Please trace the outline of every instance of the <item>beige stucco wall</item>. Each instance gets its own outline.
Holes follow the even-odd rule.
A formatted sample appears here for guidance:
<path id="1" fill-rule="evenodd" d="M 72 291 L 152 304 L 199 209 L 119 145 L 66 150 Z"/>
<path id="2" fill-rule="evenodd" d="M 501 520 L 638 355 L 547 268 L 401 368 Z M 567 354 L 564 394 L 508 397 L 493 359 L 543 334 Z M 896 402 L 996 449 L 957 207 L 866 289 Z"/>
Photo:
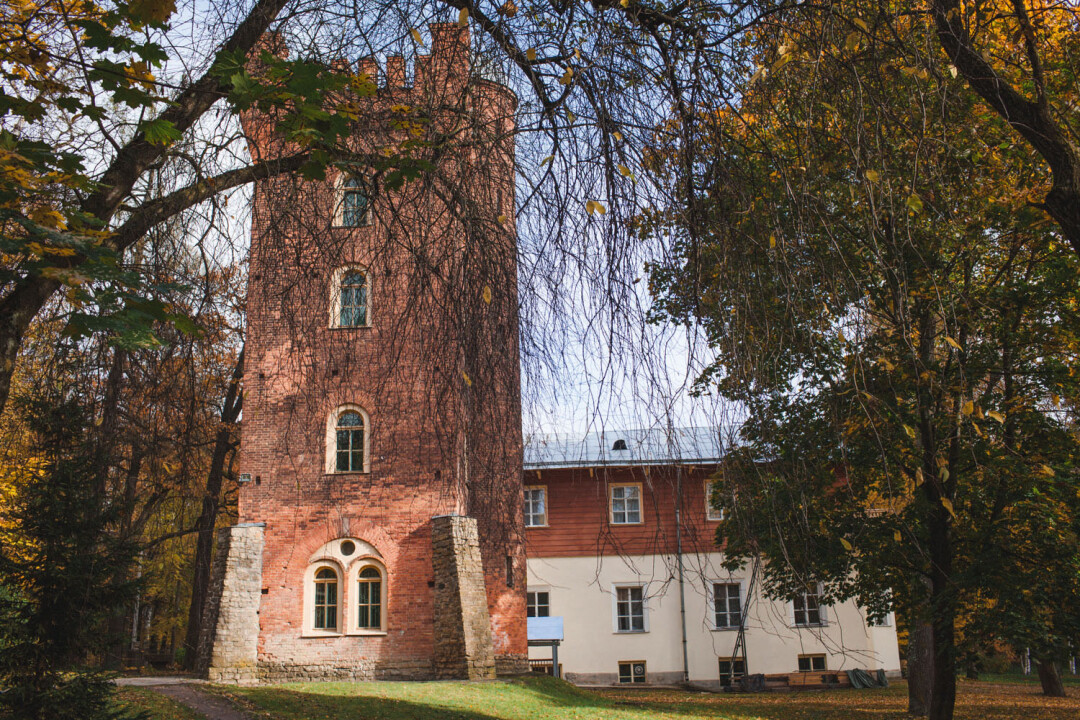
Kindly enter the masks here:
<path id="1" fill-rule="evenodd" d="M 567 679 L 583 683 L 609 683 L 617 681 L 618 661 L 646 661 L 650 683 L 681 682 L 682 658 L 678 585 L 674 555 L 645 555 L 621 557 L 536 558 L 528 560 L 528 590 L 549 590 L 551 615 L 564 617 L 565 638 L 558 655 Z M 712 685 L 719 681 L 718 657 L 731 657 L 737 638 L 737 630 L 714 630 L 710 596 L 712 583 L 741 581 L 748 616 L 746 636 L 749 673 L 784 673 L 797 671 L 797 655 L 826 653 L 828 670 L 838 671 L 859 668 L 897 673 L 900 667 L 895 626 L 891 619 L 886 627 L 867 627 L 864 613 L 852 602 L 827 608 L 828 625 L 818 628 L 794 628 L 789 603 L 763 599 L 757 591 L 750 599 L 745 598 L 751 572 L 730 574 L 721 567 L 721 553 L 684 555 L 689 680 Z M 619 633 L 614 631 L 613 586 L 646 583 L 646 633 Z M 549 648 L 530 648 L 530 659 L 550 658 Z"/>

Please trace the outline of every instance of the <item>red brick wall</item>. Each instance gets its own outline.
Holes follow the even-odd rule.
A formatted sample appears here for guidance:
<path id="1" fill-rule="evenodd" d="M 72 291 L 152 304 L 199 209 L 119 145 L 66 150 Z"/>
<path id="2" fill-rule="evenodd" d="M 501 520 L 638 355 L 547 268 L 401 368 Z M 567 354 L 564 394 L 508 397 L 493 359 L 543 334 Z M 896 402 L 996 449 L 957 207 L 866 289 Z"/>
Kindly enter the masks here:
<path id="1" fill-rule="evenodd" d="M 359 228 L 334 228 L 333 169 L 327 182 L 306 182 L 292 175 L 261 182 L 255 188 L 248 301 L 245 394 L 240 470 L 254 478 L 240 493 L 240 521 L 266 523 L 259 659 L 267 677 L 428 675 L 431 669 L 433 608 L 430 518 L 447 513 L 474 513 L 480 522 L 489 604 L 498 655 L 523 657 L 526 651 L 521 513 L 520 382 L 518 372 L 516 266 L 513 222 L 495 223 L 488 216 L 513 215 L 512 123 L 516 100 L 505 88 L 483 82 L 466 85 L 468 34 L 446 24 L 432 27 L 432 56 L 419 58 L 413 87 L 383 87 L 358 125 L 352 151 L 369 154 L 405 139 L 405 133 L 380 131 L 401 117 L 401 106 L 423 109 L 432 120 L 421 131 L 434 137 L 466 119 L 480 129 L 467 137 L 502 138 L 487 148 L 458 143 L 433 157 L 441 181 L 409 183 L 398 191 L 375 190 L 372 224 Z M 378 548 L 388 572 L 387 635 L 376 637 L 301 638 L 303 577 L 313 551 L 339 537 L 357 537 Z M 348 402 L 362 406 L 370 416 L 370 473 L 326 474 L 326 422 L 333 409 Z M 330 279 L 335 269 L 354 262 L 368 268 L 371 328 L 329 328 Z M 253 156 L 267 158 L 296 150 L 275 140 L 268 118 L 250 114 L 244 118 Z M 505 557 L 514 557 L 514 582 L 507 584 Z"/>
<path id="2" fill-rule="evenodd" d="M 548 526 L 526 528 L 526 552 L 530 558 L 665 553 L 674 552 L 676 547 L 675 511 L 678 485 L 682 485 L 682 506 L 683 546 L 685 552 L 707 552 L 715 549 L 715 534 L 718 523 L 706 519 L 705 481 L 715 471 L 715 467 L 685 466 L 678 470 L 673 466 L 625 467 L 530 470 L 525 473 L 524 485 L 546 485 Z M 636 525 L 611 524 L 609 509 L 609 485 L 618 483 L 640 483 L 642 488 L 641 523 Z"/>

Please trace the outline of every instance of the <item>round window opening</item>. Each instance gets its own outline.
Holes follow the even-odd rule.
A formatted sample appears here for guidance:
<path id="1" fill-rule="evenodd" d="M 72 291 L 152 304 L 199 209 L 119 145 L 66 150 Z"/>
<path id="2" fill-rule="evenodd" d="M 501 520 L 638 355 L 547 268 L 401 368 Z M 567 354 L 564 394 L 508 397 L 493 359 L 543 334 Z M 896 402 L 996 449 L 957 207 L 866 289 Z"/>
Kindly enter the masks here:
<path id="1" fill-rule="evenodd" d="M 346 540 L 341 543 L 340 548 L 342 555 L 346 556 L 350 556 L 355 552 L 356 548 L 355 543 L 349 540 Z"/>

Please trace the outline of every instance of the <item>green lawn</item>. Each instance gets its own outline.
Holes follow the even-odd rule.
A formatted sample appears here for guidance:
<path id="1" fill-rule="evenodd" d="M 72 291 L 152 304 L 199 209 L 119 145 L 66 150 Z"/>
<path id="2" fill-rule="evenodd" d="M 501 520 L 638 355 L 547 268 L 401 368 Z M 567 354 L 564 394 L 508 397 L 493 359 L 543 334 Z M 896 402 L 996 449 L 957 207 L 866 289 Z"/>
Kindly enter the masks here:
<path id="1" fill-rule="evenodd" d="M 254 716 L 268 720 L 534 720 L 685 720 L 696 717 L 723 720 L 906 720 L 906 691 L 901 685 L 885 690 L 852 690 L 750 695 L 701 693 L 672 690 L 583 690 L 550 678 L 537 677 L 520 680 L 470 684 L 451 682 L 409 683 L 308 683 L 249 688 L 213 688 L 248 708 Z M 1045 699 L 1032 686 L 1015 684 L 961 683 L 956 720 L 1011 720 L 1015 719 L 1074 720 L 1080 716 L 1080 698 Z"/>

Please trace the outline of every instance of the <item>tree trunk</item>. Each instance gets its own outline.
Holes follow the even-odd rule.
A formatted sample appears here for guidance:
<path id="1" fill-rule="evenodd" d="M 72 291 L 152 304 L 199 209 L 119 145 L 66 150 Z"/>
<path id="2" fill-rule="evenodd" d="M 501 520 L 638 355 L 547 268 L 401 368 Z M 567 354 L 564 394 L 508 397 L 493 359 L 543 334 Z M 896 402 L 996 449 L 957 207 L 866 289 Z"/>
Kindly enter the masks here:
<path id="1" fill-rule="evenodd" d="M 925 717 L 929 713 L 934 672 L 933 639 L 933 630 L 931 624 L 920 618 L 914 618 L 909 625 L 909 636 L 906 656 L 907 660 L 908 692 L 908 711 L 911 715 Z"/>
<path id="2" fill-rule="evenodd" d="M 941 504 L 939 495 L 929 514 L 929 521 L 931 573 L 931 596 L 930 601 L 933 642 L 933 686 L 929 716 L 930 720 L 952 720 L 954 711 L 956 690 L 955 625 L 955 601 L 951 584 L 952 550 L 949 515 Z"/>
<path id="3" fill-rule="evenodd" d="M 243 350 L 241 350 L 230 383 L 220 417 L 221 423 L 217 433 L 200 514 L 196 524 L 197 538 L 191 599 L 184 645 L 185 649 L 184 668 L 192 671 L 195 667 L 198 644 L 202 629 L 203 611 L 209 587 L 212 562 L 214 528 L 220 505 L 220 495 L 226 467 L 226 459 L 233 446 L 233 425 L 236 421 L 242 408 L 242 395 L 239 386 L 243 373 Z"/>
<path id="4" fill-rule="evenodd" d="M 1052 661 L 1044 661 L 1040 660 L 1037 664 L 1037 669 L 1044 696 L 1052 697 L 1066 697 L 1066 693 L 1058 664 Z"/>

